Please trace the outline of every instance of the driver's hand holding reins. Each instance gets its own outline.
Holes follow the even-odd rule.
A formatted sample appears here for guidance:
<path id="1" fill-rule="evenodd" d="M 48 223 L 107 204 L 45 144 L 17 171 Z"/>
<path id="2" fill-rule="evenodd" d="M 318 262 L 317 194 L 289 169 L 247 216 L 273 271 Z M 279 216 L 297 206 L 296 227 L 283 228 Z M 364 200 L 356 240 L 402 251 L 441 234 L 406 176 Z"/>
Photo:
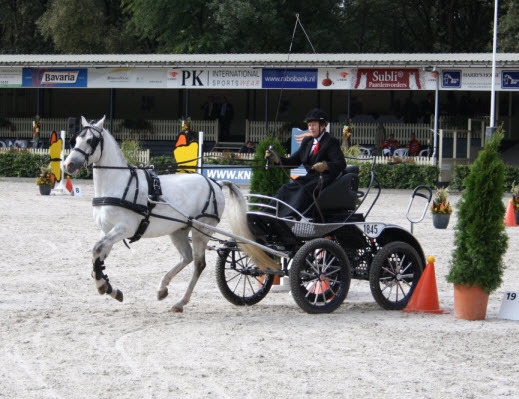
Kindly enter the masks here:
<path id="1" fill-rule="evenodd" d="M 269 161 L 271 161 L 275 164 L 279 164 L 281 163 L 281 159 L 279 156 L 275 151 L 267 149 L 265 152 L 265 159 Z M 326 161 L 322 161 L 317 163 L 312 166 L 312 169 L 319 173 L 322 173 L 330 169 Z"/>
<path id="2" fill-rule="evenodd" d="M 281 160 L 279 156 L 275 151 L 267 149 L 265 153 L 265 159 L 269 161 L 271 161 L 275 164 L 280 164 L 281 162 Z"/>

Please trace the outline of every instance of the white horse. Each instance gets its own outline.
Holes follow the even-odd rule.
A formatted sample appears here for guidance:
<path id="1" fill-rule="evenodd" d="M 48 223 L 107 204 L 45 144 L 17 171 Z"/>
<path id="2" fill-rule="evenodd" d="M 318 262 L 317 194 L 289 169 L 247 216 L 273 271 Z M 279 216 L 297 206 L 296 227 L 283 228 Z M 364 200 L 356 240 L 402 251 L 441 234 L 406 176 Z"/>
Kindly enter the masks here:
<path id="1" fill-rule="evenodd" d="M 122 302 L 123 296 L 121 291 L 113 288 L 104 270 L 104 263 L 114 244 L 127 238 L 132 242 L 139 239 L 169 235 L 182 258 L 162 279 L 157 296 L 160 301 L 168 295 L 168 286 L 173 277 L 194 260 L 194 272 L 183 298 L 171 308 L 180 313 L 189 300 L 199 277 L 206 266 L 205 257 L 206 246 L 215 230 L 224 210 L 225 203 L 222 186 L 229 187 L 233 203 L 231 218 L 231 227 L 234 233 L 250 240 L 252 236 L 247 225 L 245 200 L 239 188 L 230 181 L 215 182 L 198 174 L 181 174 L 160 176 L 160 181 L 150 168 L 129 166 L 113 135 L 103 128 L 104 117 L 96 123 L 89 123 L 82 117 L 82 129 L 75 139 L 75 144 L 64 164 L 66 173 L 73 175 L 82 167 L 92 164 L 94 185 L 93 214 L 96 224 L 103 231 L 102 236 L 93 249 L 93 274 L 98 292 L 109 295 Z M 260 264 L 277 267 L 265 253 L 252 245 L 245 245 L 243 249 Z M 187 235 L 192 232 L 192 247 Z"/>

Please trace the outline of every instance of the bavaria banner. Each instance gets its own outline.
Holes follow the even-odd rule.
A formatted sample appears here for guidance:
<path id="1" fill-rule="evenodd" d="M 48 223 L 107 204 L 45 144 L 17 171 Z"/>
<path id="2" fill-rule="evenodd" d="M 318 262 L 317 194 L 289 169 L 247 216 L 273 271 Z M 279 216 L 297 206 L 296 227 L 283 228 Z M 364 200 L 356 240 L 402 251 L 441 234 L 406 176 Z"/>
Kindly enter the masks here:
<path id="1" fill-rule="evenodd" d="M 83 88 L 87 87 L 87 69 L 83 68 L 23 68 L 22 75 L 22 87 L 49 87 L 72 88 Z"/>

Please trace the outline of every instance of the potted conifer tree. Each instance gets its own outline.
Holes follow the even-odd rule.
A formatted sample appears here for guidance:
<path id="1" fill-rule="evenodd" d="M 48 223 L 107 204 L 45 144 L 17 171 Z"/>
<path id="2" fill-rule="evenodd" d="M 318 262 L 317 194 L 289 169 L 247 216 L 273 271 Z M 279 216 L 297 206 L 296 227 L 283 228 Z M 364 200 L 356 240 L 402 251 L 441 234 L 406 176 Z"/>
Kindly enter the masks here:
<path id="1" fill-rule="evenodd" d="M 508 247 L 508 239 L 503 221 L 505 207 L 503 203 L 505 166 L 498 152 L 498 148 L 503 137 L 503 131 L 501 126 L 496 131 L 491 139 L 479 154 L 464 182 L 466 187 L 457 206 L 457 223 L 455 227 L 455 248 L 452 255 L 451 268 L 446 280 L 454 284 L 454 314 L 456 318 L 471 320 L 485 320 L 489 294 L 497 289 L 501 285 L 504 268 L 503 257 Z"/>

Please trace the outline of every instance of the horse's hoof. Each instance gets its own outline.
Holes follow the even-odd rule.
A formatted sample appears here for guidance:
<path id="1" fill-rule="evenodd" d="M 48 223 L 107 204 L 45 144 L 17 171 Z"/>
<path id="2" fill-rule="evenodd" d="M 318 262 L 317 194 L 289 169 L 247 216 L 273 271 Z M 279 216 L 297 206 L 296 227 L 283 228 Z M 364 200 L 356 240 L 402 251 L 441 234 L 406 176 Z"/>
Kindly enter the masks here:
<path id="1" fill-rule="evenodd" d="M 118 301 L 121 302 L 123 302 L 123 295 L 122 291 L 118 290 L 116 290 L 116 293 L 114 298 Z"/>
<path id="2" fill-rule="evenodd" d="M 157 297 L 159 301 L 162 300 L 168 296 L 168 288 L 166 287 L 164 288 L 159 290 L 157 294 Z"/>
<path id="3" fill-rule="evenodd" d="M 182 306 L 177 304 L 178 305 L 174 305 L 171 309 L 172 312 L 179 313 L 183 313 L 183 308 Z"/>

